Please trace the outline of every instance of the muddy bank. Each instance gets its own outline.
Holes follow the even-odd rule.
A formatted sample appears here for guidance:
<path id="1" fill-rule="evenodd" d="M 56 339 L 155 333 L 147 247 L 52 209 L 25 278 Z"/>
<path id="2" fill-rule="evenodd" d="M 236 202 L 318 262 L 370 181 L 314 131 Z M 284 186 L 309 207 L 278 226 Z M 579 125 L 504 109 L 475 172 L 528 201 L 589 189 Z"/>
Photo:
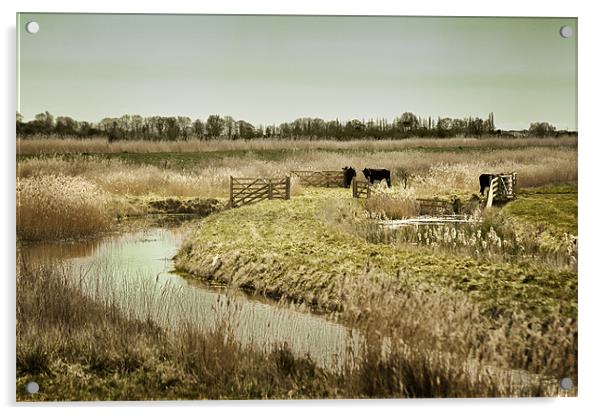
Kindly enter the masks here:
<path id="1" fill-rule="evenodd" d="M 204 216 L 223 210 L 225 207 L 224 203 L 216 199 L 212 198 L 207 199 L 203 198 L 166 198 L 162 199 L 156 199 L 148 201 L 149 213 L 174 214 L 194 214 Z"/>

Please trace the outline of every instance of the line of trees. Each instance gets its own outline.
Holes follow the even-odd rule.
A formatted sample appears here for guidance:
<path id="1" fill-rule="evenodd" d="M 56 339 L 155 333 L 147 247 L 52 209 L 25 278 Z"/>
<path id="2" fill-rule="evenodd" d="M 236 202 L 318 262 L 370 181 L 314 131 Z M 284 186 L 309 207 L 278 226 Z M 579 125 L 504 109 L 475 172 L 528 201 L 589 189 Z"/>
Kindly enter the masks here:
<path id="1" fill-rule="evenodd" d="M 532 123 L 529 129 L 518 132 L 503 131 L 495 128 L 494 116 L 491 112 L 485 120 L 478 117 L 458 118 L 421 118 L 410 112 L 406 112 L 391 121 L 381 118 L 365 120 L 354 119 L 344 122 L 337 120 L 325 120 L 318 118 L 301 118 L 278 125 L 256 126 L 244 120 L 236 120 L 230 116 L 211 115 L 205 120 L 181 116 L 157 116 L 145 117 L 127 114 L 116 118 L 105 118 L 97 123 L 76 120 L 67 116 L 55 117 L 47 111 L 36 115 L 34 119 L 24 123 L 22 116 L 17 112 L 16 127 L 17 135 L 23 137 L 45 135 L 57 135 L 63 137 L 77 137 L 84 138 L 104 135 L 109 141 L 122 140 L 164 140 L 171 141 L 193 139 L 207 139 L 226 138 L 232 140 L 262 138 L 291 139 L 305 138 L 346 140 L 355 138 L 396 139 L 412 137 L 438 137 L 442 138 L 463 136 L 476 137 L 500 135 L 546 137 L 569 133 L 565 131 L 557 132 L 555 127 L 545 122 Z"/>

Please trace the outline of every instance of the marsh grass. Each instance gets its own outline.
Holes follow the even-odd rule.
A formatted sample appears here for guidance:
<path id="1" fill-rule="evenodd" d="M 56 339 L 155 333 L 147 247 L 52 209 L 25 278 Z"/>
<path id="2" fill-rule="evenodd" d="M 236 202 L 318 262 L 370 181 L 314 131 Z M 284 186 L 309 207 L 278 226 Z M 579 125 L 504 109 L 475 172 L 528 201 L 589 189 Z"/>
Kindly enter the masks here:
<path id="1" fill-rule="evenodd" d="M 345 143 L 339 143 L 339 148 L 328 142 L 332 148 L 326 149 L 310 148 L 298 150 L 294 147 L 285 148 L 278 159 L 269 159 L 261 150 L 214 154 L 210 151 L 189 154 L 199 159 L 181 157 L 169 158 L 171 152 L 147 159 L 132 158 L 136 153 L 121 154 L 119 158 L 109 158 L 105 155 L 88 156 L 74 155 L 47 155 L 23 158 L 18 161 L 17 177 L 29 177 L 33 175 L 59 174 L 82 177 L 91 181 L 107 192 L 120 195 L 149 195 L 193 197 L 228 197 L 229 177 L 284 177 L 294 170 L 334 170 L 350 165 L 360 168 L 365 166 L 390 168 L 393 172 L 393 184 L 398 187 L 402 182 L 419 197 L 444 196 L 454 194 L 470 194 L 478 192 L 478 176 L 484 172 L 502 172 L 517 171 L 519 188 L 529 186 L 577 181 L 577 157 L 575 148 L 553 146 L 514 148 L 510 145 L 491 150 L 475 154 L 453 151 L 443 145 L 440 152 L 418 148 L 383 150 L 376 145 L 375 150 L 348 150 Z M 408 175 L 412 175 L 408 182 L 403 181 Z M 370 148 L 370 142 L 363 143 Z M 479 140 L 475 144 L 485 144 Z"/>
<path id="2" fill-rule="evenodd" d="M 578 254 L 574 236 L 566 233 L 556 235 L 513 220 L 506 214 L 499 211 L 490 210 L 472 218 L 476 223 L 425 225 L 410 225 L 391 230 L 382 225 L 373 224 L 374 229 L 370 234 L 370 241 L 380 243 L 395 244 L 405 247 L 409 245 L 422 247 L 431 252 L 445 252 L 470 256 L 474 258 L 513 263 L 529 261 L 552 267 L 576 270 Z M 365 235 L 365 230 L 370 224 L 360 225 L 356 224 L 356 233 Z"/>
<path id="3" fill-rule="evenodd" d="M 47 175 L 29 178 L 20 178 L 17 182 L 17 233 L 20 239 L 30 241 L 54 239 L 79 238 L 96 234 L 106 231 L 111 226 L 112 216 L 108 208 L 108 195 L 91 182 L 79 177 L 71 177 L 59 175 Z"/>
<path id="4" fill-rule="evenodd" d="M 366 200 L 364 207 L 371 217 L 381 217 L 384 219 L 403 219 L 415 216 L 419 213 L 419 206 L 412 194 L 401 187 L 398 192 L 396 188 L 388 189 L 382 185 L 379 185 L 372 190 L 371 197 Z"/>
<path id="5" fill-rule="evenodd" d="M 500 330 L 489 331 L 472 305 L 453 293 L 429 290 L 388 290 L 384 295 L 385 309 L 380 315 L 375 303 L 383 298 L 383 286 L 373 283 L 345 287 L 349 295 L 349 316 L 354 313 L 357 326 L 363 328 L 364 340 L 350 363 L 337 370 L 319 367 L 307 356 L 296 356 L 284 343 L 263 351 L 240 344 L 232 333 L 237 315 L 226 310 L 224 317 L 213 329 L 202 331 L 194 324 L 186 325 L 174 331 L 162 328 L 149 319 L 137 318 L 110 301 L 111 293 L 102 292 L 98 302 L 83 294 L 66 270 L 57 265 L 33 267 L 20 263 L 17 273 L 17 393 L 19 400 L 245 399 L 285 398 L 464 397 L 495 396 L 556 396 L 560 393 L 555 378 L 508 370 L 496 365 L 512 355 L 534 362 L 529 368 L 539 370 L 544 366 L 550 372 L 565 371 L 574 361 L 563 359 L 563 367 L 556 366 L 566 348 L 562 346 L 550 355 L 541 347 L 555 339 L 540 335 L 525 343 L 525 337 L 514 337 L 526 328 L 520 320 Z M 24 385 L 33 378 L 42 386 L 38 395 L 26 395 Z M 537 356 L 523 356 L 524 348 L 537 346 Z M 411 308 L 414 313 L 403 313 L 401 319 L 392 317 Z M 541 333 L 539 326 L 534 326 L 534 333 Z M 558 336 L 566 334 L 557 329 Z"/>
<path id="6" fill-rule="evenodd" d="M 577 146 L 577 139 L 573 137 L 564 137 L 548 139 L 523 138 L 519 139 L 481 138 L 459 138 L 449 139 L 427 138 L 418 138 L 398 140 L 375 140 L 371 139 L 343 141 L 329 140 L 309 140 L 305 139 L 293 140 L 256 139 L 252 140 L 212 140 L 164 141 L 146 141 L 140 140 L 108 142 L 107 138 L 98 138 L 82 139 L 51 136 L 49 137 L 17 138 L 17 154 L 98 153 L 109 153 L 138 152 L 142 153 L 171 152 L 183 153 L 188 152 L 232 151 L 243 150 L 262 151 L 269 150 L 290 149 L 294 150 L 337 149 L 369 151 L 381 151 L 402 150 L 416 148 L 453 149 L 461 151 L 477 147 L 514 148 L 537 146 L 553 147 L 560 146 Z"/>

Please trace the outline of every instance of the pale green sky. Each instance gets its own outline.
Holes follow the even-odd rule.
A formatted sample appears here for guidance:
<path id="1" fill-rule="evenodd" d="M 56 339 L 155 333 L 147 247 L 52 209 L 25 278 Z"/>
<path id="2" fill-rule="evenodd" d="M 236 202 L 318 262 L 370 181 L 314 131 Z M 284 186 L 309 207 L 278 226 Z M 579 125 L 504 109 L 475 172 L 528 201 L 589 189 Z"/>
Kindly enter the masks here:
<path id="1" fill-rule="evenodd" d="M 204 119 L 211 114 L 229 115 L 257 124 L 278 123 L 305 116 L 345 120 L 355 118 L 385 117 L 391 120 L 407 110 L 421 116 L 484 117 L 493 110 L 498 128 L 527 128 L 531 121 L 550 121 L 559 128 L 576 129 L 577 67 L 577 18 L 449 18 L 417 17 L 223 16 L 165 15 L 23 14 L 18 15 L 18 108 L 27 120 L 46 109 L 55 115 L 68 115 L 79 120 L 97 121 L 106 116 L 117 116 L 127 113 L 144 115 L 182 115 Z M 558 34 L 562 25 L 572 25 L 575 35 L 567 40 Z M 25 23 L 37 20 L 41 29 L 34 35 L 25 32 Z"/>

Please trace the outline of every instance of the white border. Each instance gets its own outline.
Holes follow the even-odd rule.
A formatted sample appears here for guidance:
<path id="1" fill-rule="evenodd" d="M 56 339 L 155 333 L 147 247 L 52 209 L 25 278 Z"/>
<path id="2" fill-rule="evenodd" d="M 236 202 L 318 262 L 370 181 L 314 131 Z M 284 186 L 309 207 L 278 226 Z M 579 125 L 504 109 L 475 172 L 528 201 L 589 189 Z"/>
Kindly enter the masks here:
<path id="1" fill-rule="evenodd" d="M 12 4 L 0 1 L 3 40 L 2 45 L 1 67 L 4 98 L 1 103 L 2 134 L 2 222 L 3 236 L 1 253 L 5 271 L 2 277 L 2 339 L 1 344 L 3 363 L 0 378 L 1 403 L 11 412 L 44 409 L 52 413 L 103 413 L 107 411 L 161 413 L 172 407 L 178 414 L 212 411 L 239 413 L 303 413 L 318 411 L 344 411 L 348 413 L 363 413 L 373 407 L 380 412 L 420 411 L 454 413 L 504 413 L 525 410 L 552 413 L 582 412 L 600 404 L 600 332 L 600 297 L 602 293 L 596 255 L 601 233 L 599 219 L 602 206 L 596 181 L 600 178 L 602 138 L 600 108 L 601 93 L 599 75 L 602 71 L 600 52 L 601 16 L 595 1 L 541 1 L 509 0 L 494 2 L 461 0 L 445 1 L 413 1 L 408 4 L 382 0 L 358 1 L 293 0 L 288 2 L 273 0 L 230 0 L 197 2 L 178 0 L 117 1 L 23 0 Z M 550 16 L 579 17 L 579 163 L 580 167 L 579 228 L 580 247 L 579 296 L 580 341 L 579 348 L 579 397 L 574 399 L 434 400 L 390 401 L 312 401 L 143 403 L 109 404 L 81 404 L 65 408 L 59 405 L 15 406 L 14 332 L 15 196 L 15 168 L 14 117 L 16 105 L 15 65 L 15 24 L 17 11 L 42 12 L 185 13 L 238 14 L 330 14 L 363 15 Z"/>

